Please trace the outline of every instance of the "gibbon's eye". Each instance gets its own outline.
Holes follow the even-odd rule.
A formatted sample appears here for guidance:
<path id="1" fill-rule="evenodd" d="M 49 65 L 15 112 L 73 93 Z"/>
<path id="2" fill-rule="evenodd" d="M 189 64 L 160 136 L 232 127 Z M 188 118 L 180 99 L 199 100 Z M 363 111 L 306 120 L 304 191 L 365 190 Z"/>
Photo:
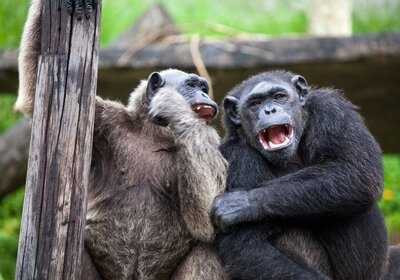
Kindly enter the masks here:
<path id="1" fill-rule="evenodd" d="M 273 98 L 275 100 L 280 100 L 286 98 L 286 95 L 282 93 L 278 93 L 274 95 Z"/>

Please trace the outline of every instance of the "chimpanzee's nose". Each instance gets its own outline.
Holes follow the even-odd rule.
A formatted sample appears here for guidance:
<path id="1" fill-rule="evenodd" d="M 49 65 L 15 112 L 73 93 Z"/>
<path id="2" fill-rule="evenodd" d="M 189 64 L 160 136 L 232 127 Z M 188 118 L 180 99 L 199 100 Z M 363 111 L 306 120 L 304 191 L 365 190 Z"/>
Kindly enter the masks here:
<path id="1" fill-rule="evenodd" d="M 276 112 L 276 108 L 274 107 L 270 108 L 272 107 L 270 107 L 264 110 L 267 115 L 272 114 L 270 113 L 275 113 Z"/>

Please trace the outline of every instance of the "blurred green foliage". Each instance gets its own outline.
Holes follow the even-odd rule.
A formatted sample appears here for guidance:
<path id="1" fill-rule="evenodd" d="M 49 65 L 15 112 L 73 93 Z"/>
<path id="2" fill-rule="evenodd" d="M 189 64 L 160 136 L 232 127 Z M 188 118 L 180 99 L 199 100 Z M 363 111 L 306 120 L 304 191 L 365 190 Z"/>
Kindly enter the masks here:
<path id="1" fill-rule="evenodd" d="M 380 203 L 380 206 L 385 216 L 386 221 L 392 240 L 396 242 L 400 242 L 400 155 L 384 155 L 385 183 L 385 187 L 382 199 Z"/>
<path id="2" fill-rule="evenodd" d="M 250 33 L 256 33 L 281 36 L 292 33 L 297 33 L 304 34 L 307 30 L 307 19 L 305 11 L 289 9 L 286 2 L 277 1 L 277 5 L 270 10 L 268 6 L 264 6 L 261 1 L 248 1 L 244 4 L 241 0 L 222 1 L 204 0 L 200 1 L 194 0 L 162 0 L 157 2 L 164 4 L 174 21 L 183 28 L 184 33 L 188 34 L 197 33 L 206 36 L 210 36 L 223 35 L 207 27 L 209 24 L 218 23 L 232 28 L 239 31 Z M 104 0 L 103 22 L 115 22 L 115 24 L 107 26 L 103 24 L 101 34 L 103 44 L 109 44 L 119 35 L 119 31 L 125 30 L 131 26 L 135 20 L 153 1 L 143 1 L 131 9 L 127 8 L 132 6 L 132 0 L 120 0 L 111 2 Z M 196 30 L 190 30 L 184 25 L 190 23 L 195 24 Z"/>
<path id="3" fill-rule="evenodd" d="M 22 188 L 14 193 L 10 194 L 1 200 L 0 207 L 0 280 L 5 279 L 13 279 L 15 269 L 18 246 L 18 239 L 20 228 L 20 222 L 22 211 L 24 193 L 24 189 Z"/>
<path id="4" fill-rule="evenodd" d="M 400 0 L 371 0 L 367 1 L 363 0 L 353 0 L 353 33 L 355 34 L 377 32 L 400 32 Z"/>
<path id="5" fill-rule="evenodd" d="M 11 194 L 0 200 L 0 280 L 13 279 L 17 254 L 18 240 L 24 193 L 24 189 L 22 188 L 16 192 Z M 16 94 L 0 94 L 0 133 L 14 125 L 22 117 L 12 111 L 13 104 L 15 103 L 16 98 Z"/>
<path id="6" fill-rule="evenodd" d="M 101 34 L 101 42 L 102 46 L 110 44 L 123 32 L 134 24 L 135 20 L 152 4 L 158 2 L 164 4 L 174 21 L 190 34 L 195 33 L 208 36 L 222 35 L 206 27 L 210 24 L 217 23 L 247 33 L 257 33 L 275 36 L 283 36 L 291 34 L 306 34 L 308 26 L 307 16 L 309 0 L 292 1 L 288 0 L 276 0 L 270 1 L 258 0 L 246 1 L 238 0 L 222 1 L 204 0 L 200 1 L 194 0 L 143 0 L 139 1 L 133 0 L 103 0 L 103 8 Z M 370 1 L 354 0 L 353 19 L 353 34 L 360 34 L 374 32 L 400 31 L 400 19 L 398 15 L 400 10 L 400 0 L 376 0 Z M 29 4 L 29 0 L 1 0 L 0 5 L 0 48 L 14 48 L 18 46 Z M 184 26 L 189 23 L 196 23 L 196 30 L 189 30 Z"/>
<path id="7" fill-rule="evenodd" d="M 23 118 L 21 115 L 13 111 L 12 108 L 16 100 L 16 96 L 15 94 L 11 94 L 1 93 L 0 100 L 0 132 L 1 132 L 12 126 L 19 120 Z"/>
<path id="8" fill-rule="evenodd" d="M 18 46 L 22 32 L 23 25 L 25 21 L 30 1 L 26 0 L 2 0 L 0 3 L 0 48 L 14 48 Z"/>
<path id="9" fill-rule="evenodd" d="M 288 0 L 274 1 L 253 0 L 244 2 L 240 0 L 221 1 L 205 0 L 160 0 L 166 7 L 175 22 L 182 27 L 183 31 L 188 34 L 197 33 L 207 36 L 213 36 L 222 35 L 206 27 L 209 23 L 216 23 L 221 24 L 242 32 L 266 34 L 273 36 L 282 36 L 290 34 L 305 34 L 307 30 L 307 8 L 304 3 L 309 3 L 309 0 L 292 1 Z M 19 231 L 23 200 L 23 189 L 7 196 L 0 201 L 0 280 L 13 279 L 15 266 Z M 353 21 L 353 33 L 358 34 L 376 32 L 400 31 L 400 0 L 376 0 L 370 1 L 354 0 Z M 158 2 L 153 0 L 103 0 L 103 13 L 101 33 L 101 42 L 102 46 L 110 44 L 123 32 L 130 27 L 141 14 L 153 3 Z M 380 206 L 383 210 L 392 239 L 400 243 L 400 155 L 384 155 L 385 177 L 385 190 Z M 30 0 L 0 0 L 0 48 L 14 48 L 18 46 Z M 10 127 L 22 117 L 11 111 L 15 98 L 15 94 L 0 94 L 0 132 Z M 186 28 L 188 23 L 195 24 L 196 30 Z"/>

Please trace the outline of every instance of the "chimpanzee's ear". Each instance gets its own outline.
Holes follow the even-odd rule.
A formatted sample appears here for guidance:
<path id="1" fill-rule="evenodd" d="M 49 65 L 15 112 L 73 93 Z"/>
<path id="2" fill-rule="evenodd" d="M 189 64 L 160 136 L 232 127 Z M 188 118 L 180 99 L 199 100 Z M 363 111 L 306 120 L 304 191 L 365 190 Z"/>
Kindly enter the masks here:
<path id="1" fill-rule="evenodd" d="M 226 96 L 223 102 L 224 112 L 228 115 L 230 119 L 235 125 L 239 125 L 241 122 L 241 121 L 238 109 L 238 99 L 233 96 Z"/>
<path id="2" fill-rule="evenodd" d="M 165 83 L 161 75 L 157 72 L 154 72 L 150 74 L 150 75 L 147 82 L 147 88 L 146 92 L 147 98 L 150 102 L 158 90 L 162 87 L 163 87 L 164 83 Z"/>
<path id="3" fill-rule="evenodd" d="M 303 77 L 299 75 L 295 75 L 291 80 L 291 81 L 294 86 L 298 91 L 299 95 L 300 104 L 303 106 L 305 105 L 307 98 L 309 89 L 308 84 L 304 77 Z"/>

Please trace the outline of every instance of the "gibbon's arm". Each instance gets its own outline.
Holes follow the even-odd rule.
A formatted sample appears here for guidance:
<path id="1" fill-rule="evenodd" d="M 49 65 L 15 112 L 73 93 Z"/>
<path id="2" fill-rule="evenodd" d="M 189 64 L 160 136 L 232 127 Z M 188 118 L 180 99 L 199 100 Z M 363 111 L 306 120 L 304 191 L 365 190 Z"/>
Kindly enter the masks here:
<path id="1" fill-rule="evenodd" d="M 29 10 L 28 17 L 24 29 L 21 41 L 20 51 L 18 59 L 19 81 L 19 86 L 18 97 L 15 106 L 15 110 L 22 112 L 28 117 L 32 117 L 35 97 L 36 78 L 37 76 L 38 59 L 41 51 L 41 13 L 43 5 L 41 0 L 33 0 Z"/>
<path id="2" fill-rule="evenodd" d="M 210 217 L 210 211 L 215 196 L 221 193 L 225 190 L 227 167 L 227 163 L 218 149 L 220 141 L 219 136 L 213 128 L 207 125 L 195 115 L 188 104 L 181 95 L 174 90 L 169 88 L 162 88 L 153 99 L 150 106 L 150 115 L 155 115 L 162 116 L 168 120 L 169 126 L 176 139 L 177 151 L 177 160 L 176 162 L 179 176 L 178 181 L 178 187 L 180 199 L 180 208 L 181 214 L 189 230 L 194 237 L 204 242 L 211 242 L 215 236 L 214 229 Z"/>

